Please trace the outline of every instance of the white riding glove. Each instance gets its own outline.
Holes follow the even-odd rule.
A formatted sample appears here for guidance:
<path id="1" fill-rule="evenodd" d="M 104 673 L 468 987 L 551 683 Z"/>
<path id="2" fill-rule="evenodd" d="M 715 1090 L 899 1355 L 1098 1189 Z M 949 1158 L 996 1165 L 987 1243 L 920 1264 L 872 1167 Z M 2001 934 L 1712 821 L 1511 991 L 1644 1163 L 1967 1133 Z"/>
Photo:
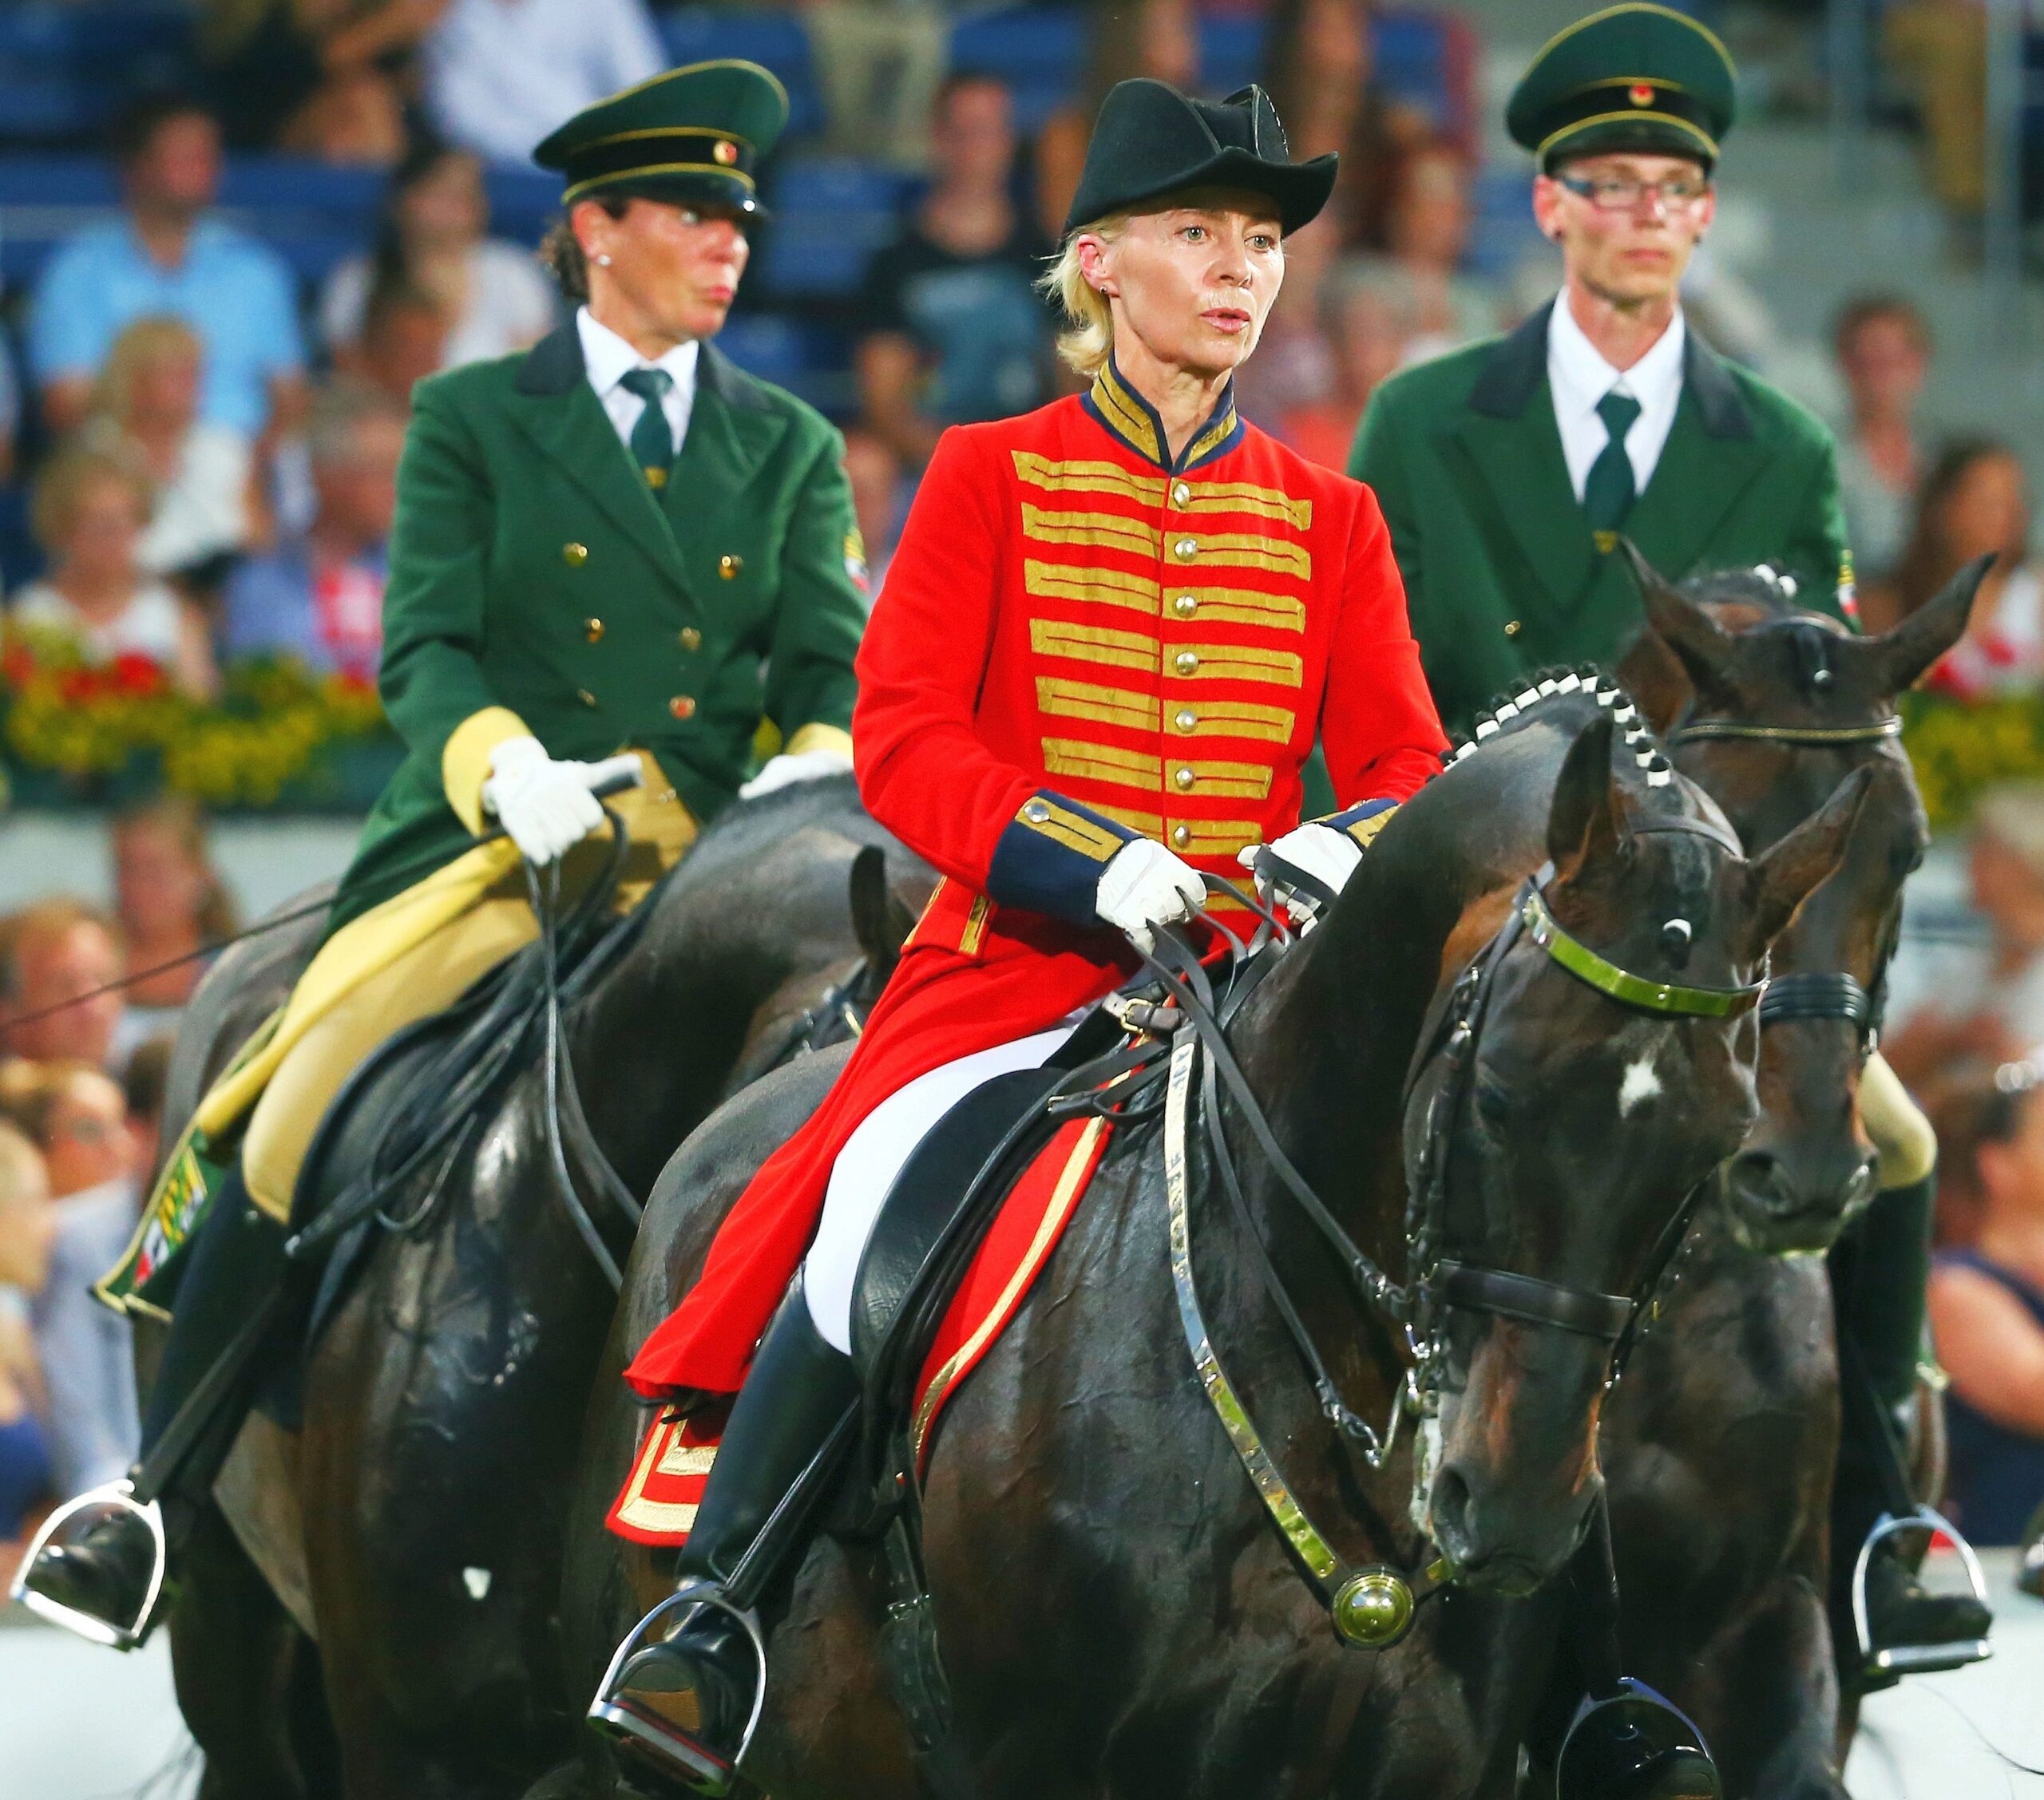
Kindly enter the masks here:
<path id="1" fill-rule="evenodd" d="M 738 797 L 749 800 L 798 782 L 853 772 L 853 759 L 837 750 L 819 747 L 797 753 L 777 754 L 766 763 L 757 775 L 740 787 Z"/>
<path id="2" fill-rule="evenodd" d="M 481 796 L 485 809 L 494 814 L 522 855 L 537 866 L 547 866 L 603 823 L 604 810 L 592 789 L 627 777 L 633 785 L 643 780 L 643 766 L 636 755 L 624 754 L 594 763 L 552 759 L 537 738 L 529 735 L 505 740 L 492 750 L 489 774 L 482 785 Z"/>
<path id="3" fill-rule="evenodd" d="M 1141 838 L 1128 843 L 1115 853 L 1102 872 L 1096 892 L 1096 912 L 1103 920 L 1124 931 L 1146 951 L 1154 948 L 1157 927 L 1189 919 L 1205 905 L 1206 891 L 1202 877 L 1175 855 L 1154 841 Z"/>
<path id="4" fill-rule="evenodd" d="M 1277 856 L 1322 883 L 1337 896 L 1361 860 L 1362 851 L 1346 831 L 1313 821 L 1294 828 L 1267 846 Z M 1273 884 L 1270 896 L 1282 904 L 1295 924 L 1305 925 L 1313 918 L 1318 904 L 1315 899 L 1296 892 L 1280 882 Z M 1238 861 L 1253 872 L 1261 846 L 1252 845 L 1238 853 Z"/>

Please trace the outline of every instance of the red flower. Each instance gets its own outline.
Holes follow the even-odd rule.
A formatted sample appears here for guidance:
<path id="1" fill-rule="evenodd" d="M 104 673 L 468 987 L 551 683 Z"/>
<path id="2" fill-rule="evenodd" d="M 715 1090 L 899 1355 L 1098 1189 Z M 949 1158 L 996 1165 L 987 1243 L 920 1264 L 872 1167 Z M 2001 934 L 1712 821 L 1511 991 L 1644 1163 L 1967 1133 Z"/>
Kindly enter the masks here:
<path id="1" fill-rule="evenodd" d="M 159 692 L 165 684 L 164 671 L 153 659 L 137 652 L 127 651 L 117 655 L 111 666 L 112 686 L 115 691 L 131 697 L 147 697 Z"/>

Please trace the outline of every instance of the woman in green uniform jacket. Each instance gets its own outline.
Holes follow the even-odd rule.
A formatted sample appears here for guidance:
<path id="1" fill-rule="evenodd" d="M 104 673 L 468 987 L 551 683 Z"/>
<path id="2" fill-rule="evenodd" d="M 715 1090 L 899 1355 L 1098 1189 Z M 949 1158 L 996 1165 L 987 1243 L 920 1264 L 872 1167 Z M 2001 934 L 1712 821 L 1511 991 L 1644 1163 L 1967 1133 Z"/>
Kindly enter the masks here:
<path id="1" fill-rule="evenodd" d="M 37 1549 L 17 1583 L 27 1603 L 102 1641 L 139 1640 L 160 1576 L 160 1525 L 171 1546 L 232 1438 L 236 1382 L 180 1466 L 166 1472 L 148 1457 L 278 1276 L 298 1171 L 322 1117 L 348 1076 L 395 1031 L 441 1010 L 537 934 L 520 864 L 563 861 L 570 886 L 600 860 L 599 785 L 633 781 L 615 804 L 633 841 L 620 904 L 633 904 L 735 796 L 848 769 L 863 566 L 838 433 L 804 403 L 739 371 L 712 347 L 746 264 L 755 164 L 786 123 L 781 84 L 753 64 L 722 62 L 676 70 L 585 109 L 538 147 L 536 160 L 564 173 L 568 216 L 548 249 L 576 316 L 526 354 L 453 370 L 419 384 L 399 479 L 385 609 L 381 694 L 410 754 L 374 809 L 317 954 L 287 1002 L 204 1098 L 138 1238 L 138 1257 L 184 1252 L 176 1315 L 143 1434 L 146 1483 L 95 1495 Z M 763 718 L 781 733 L 783 751 L 743 787 Z M 194 1185 L 224 1165 L 187 1245 Z"/>

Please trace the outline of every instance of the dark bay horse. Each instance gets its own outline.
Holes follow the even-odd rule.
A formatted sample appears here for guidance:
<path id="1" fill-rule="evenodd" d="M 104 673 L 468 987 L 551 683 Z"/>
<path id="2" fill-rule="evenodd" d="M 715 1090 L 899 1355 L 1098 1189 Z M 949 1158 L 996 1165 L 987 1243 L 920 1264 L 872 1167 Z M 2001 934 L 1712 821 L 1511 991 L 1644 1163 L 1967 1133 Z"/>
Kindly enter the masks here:
<path id="1" fill-rule="evenodd" d="M 1674 1698 L 1704 1729 L 1730 1797 L 1843 1800 L 1840 1689 L 1827 1608 L 1831 1488 L 1839 1433 L 1838 1376 L 1824 1251 L 1875 1193 L 1874 1153 L 1857 1107 L 1870 1034 L 1834 1009 L 1828 1016 L 1762 1017 L 1758 1121 L 1697 1218 L 1663 1308 L 1606 1407 L 1602 1446 L 1624 1602 L 1623 1638 L 1629 1668 Z M 1641 564 L 1649 630 L 1618 669 L 1682 770 L 1723 807 L 1751 853 L 1762 853 L 1800 826 L 1853 770 L 1872 770 L 1874 782 L 1838 869 L 1814 892 L 1773 951 L 1776 978 L 1846 974 L 1875 995 L 1896 940 L 1903 881 L 1924 854 L 1928 826 L 1898 738 L 1887 734 L 1896 700 L 1963 631 L 1982 570 L 1976 568 L 1885 637 L 1858 638 L 1798 607 L 1779 578 L 1755 571 L 1701 578 L 1673 591 Z M 1575 1703 L 1566 1675 L 1551 1695 L 1557 1712 Z"/>
<path id="2" fill-rule="evenodd" d="M 1553 1653 L 1554 1611 L 1533 1592 L 1571 1557 L 1599 1486 L 1595 1438 L 1610 1345 L 1600 1339 L 1456 1306 L 1438 1339 L 1439 1404 L 1416 1466 L 1410 1440 L 1374 1472 L 1324 1418 L 1238 1223 L 1205 1167 L 1188 1202 L 1211 1339 L 1304 1509 L 1349 1560 L 1416 1570 L 1440 1549 L 1456 1572 L 1403 1641 L 1380 1652 L 1344 1648 L 1218 1424 L 1186 1349 L 1168 1249 L 1161 1130 L 1153 1122 L 1119 1129 L 1088 1197 L 1019 1315 L 953 1404 L 931 1453 L 925 1509 L 929 1571 L 972 1791 L 984 1800 L 1502 1796 L 1513 1790 L 1520 1737 Z M 1614 709 L 1581 690 L 1544 697 L 1407 803 L 1377 841 L 1326 922 L 1283 958 L 1238 1016 L 1231 1039 L 1284 1151 L 1380 1268 L 1405 1272 L 1406 1139 L 1447 1145 L 1439 1244 L 1468 1261 L 1618 1296 L 1641 1288 L 1684 1196 L 1737 1145 L 1752 1119 L 1757 1034 L 1752 1016 L 1683 1017 L 1622 1004 L 1504 928 L 1544 862 L 1547 902 L 1565 933 L 1651 980 L 1732 987 L 1749 980 L 1805 893 L 1835 865 L 1861 800 L 1862 780 L 1762 860 L 1742 861 L 1701 793 L 1613 734 Z M 575 1699 L 586 1696 L 623 1631 L 665 1591 L 666 1556 L 608 1537 L 600 1523 L 645 1422 L 616 1374 L 694 1276 L 718 1220 L 760 1161 L 814 1108 L 834 1070 L 822 1057 L 756 1083 L 684 1144 L 655 1190 L 592 1405 L 563 1601 Z M 748 1774 L 763 1790 L 818 1800 L 929 1793 L 875 1662 L 871 1553 L 827 1537 L 807 1557 L 774 1645 L 766 1722 Z M 1351 1408 L 1388 1418 L 1409 1367 L 1404 1329 L 1363 1305 L 1275 1181 L 1247 1158 L 1248 1215 Z M 1426 1121 L 1434 1059 L 1407 1096 L 1408 1070 L 1480 955 L 1491 985 L 1465 1095 L 1437 1141 Z M 616 1792 L 601 1746 L 533 1795 Z"/>
<path id="3" fill-rule="evenodd" d="M 541 1080 L 529 1069 L 513 1081 L 472 1138 L 426 1229 L 382 1236 L 309 1358 L 299 1434 L 254 1418 L 216 1489 L 235 1531 L 203 1529 L 172 1627 L 181 1703 L 208 1759 L 208 1800 L 267 1800 L 331 1790 L 364 1800 L 438 1800 L 516 1793 L 572 1747 L 556 1664 L 561 1537 L 580 1418 L 616 1299 L 564 1209 L 547 1154 Z M 809 1009 L 858 967 L 862 937 L 882 980 L 911 916 L 874 867 L 883 855 L 917 904 L 932 877 L 863 813 L 848 777 L 806 783 L 735 809 L 711 827 L 656 896 L 636 942 L 568 1014 L 567 1043 L 592 1137 L 627 1185 L 643 1197 L 675 1145 L 715 1106 L 782 1054 Z M 317 932 L 317 924 L 238 947 L 208 978 L 180 1036 L 172 1098 L 188 1113 L 212 1075 L 297 977 Z M 317 1635 L 316 1665 L 299 1632 Z M 240 1557 L 251 1549 L 268 1584 Z"/>

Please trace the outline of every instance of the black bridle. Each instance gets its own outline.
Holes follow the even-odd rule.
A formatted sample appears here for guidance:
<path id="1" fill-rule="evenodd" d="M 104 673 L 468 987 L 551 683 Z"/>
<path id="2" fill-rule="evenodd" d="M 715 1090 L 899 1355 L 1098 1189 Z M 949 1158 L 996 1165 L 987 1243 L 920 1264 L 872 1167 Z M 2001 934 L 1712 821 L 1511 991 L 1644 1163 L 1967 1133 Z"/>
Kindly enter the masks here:
<path id="1" fill-rule="evenodd" d="M 1205 1324 L 1192 1270 L 1190 1132 L 1196 1120 L 1213 1165 L 1254 1251 L 1259 1276 L 1311 1376 L 1323 1415 L 1373 1470 L 1388 1464 L 1403 1418 L 1437 1410 L 1447 1313 L 1459 1307 L 1590 1336 L 1613 1346 L 1608 1379 L 1614 1379 L 1685 1234 L 1703 1185 L 1691 1190 L 1662 1231 L 1642 1284 L 1630 1296 L 1614 1296 L 1443 1256 L 1450 1153 L 1472 1085 L 1476 1051 L 1499 972 L 1521 938 L 1617 1003 L 1662 1016 L 1725 1018 L 1755 1007 L 1765 982 L 1727 988 L 1695 987 L 1638 976 L 1575 940 L 1555 921 L 1543 892 L 1550 868 L 1525 882 L 1502 926 L 1456 983 L 1416 1056 L 1404 1090 L 1407 1110 L 1436 1063 L 1442 1066 L 1408 1170 L 1406 1281 L 1395 1280 L 1355 1242 L 1282 1150 L 1229 1044 L 1226 1024 L 1274 956 L 1258 957 L 1240 976 L 1218 1007 L 1208 975 L 1189 948 L 1167 935 L 1143 960 L 1168 997 L 1166 1007 L 1144 1004 L 1147 1029 L 1172 1037 L 1167 1075 L 1164 1157 L 1174 1280 L 1185 1337 L 1205 1392 L 1278 1529 L 1301 1562 L 1345 1642 L 1380 1648 L 1404 1636 L 1416 1601 L 1452 1578 L 1444 1560 L 1435 1559 L 1415 1576 L 1381 1565 L 1350 1566 L 1307 1517 L 1223 1370 Z M 1219 1094 L 1226 1087 L 1270 1170 L 1332 1252 L 1366 1308 L 1403 1331 L 1412 1359 L 1381 1431 L 1348 1407 L 1257 1229 L 1226 1133 Z M 1729 833 L 1709 819 L 1664 818 L 1639 821 L 1646 829 L 1688 833 L 1738 853 Z M 1291 936 L 1276 914 L 1231 888 L 1264 921 L 1281 951 Z"/>
<path id="2" fill-rule="evenodd" d="M 1448 1171 L 1456 1133 L 1469 1097 L 1483 1023 L 1495 974 L 1523 932 L 1568 973 L 1624 1007 L 1664 1016 L 1726 1019 L 1765 1004 L 1767 980 L 1726 988 L 1693 987 L 1639 976 L 1582 944 L 1555 922 L 1543 892 L 1551 868 L 1526 880 L 1502 928 L 1451 991 L 1448 1005 L 1415 1061 L 1405 1087 L 1408 1105 L 1437 1064 L 1441 1070 L 1408 1165 L 1407 1259 L 1416 1275 L 1406 1325 L 1408 1341 L 1426 1380 L 1435 1379 L 1447 1310 L 1457 1307 L 1596 1339 L 1612 1345 L 1606 1385 L 1617 1381 L 1705 1189 L 1701 1182 L 1689 1191 L 1658 1239 L 1642 1280 L 1629 1295 L 1612 1294 L 1444 1256 L 1439 1244 L 1448 1209 Z M 1737 854 L 1737 841 L 1713 821 L 1674 817 L 1637 821 L 1634 831 L 1688 833 Z"/>
<path id="3" fill-rule="evenodd" d="M 1863 1058 L 1877 1047 L 1884 1013 L 1886 967 L 1893 948 L 1891 938 L 1880 961 L 1880 971 L 1872 991 L 1848 971 L 1796 971 L 1773 977 L 1758 1010 L 1761 1026 L 1801 1021 L 1841 1021 L 1856 1027 Z M 1672 750 L 1689 742 L 1731 741 L 1764 743 L 1789 749 L 1834 750 L 1899 738 L 1904 725 L 1899 714 L 1891 711 L 1872 720 L 1838 726 L 1788 726 L 1721 718 L 1706 718 L 1685 722 L 1670 731 L 1665 740 Z M 1819 685 L 1828 685 L 1828 667 L 1820 667 Z"/>

